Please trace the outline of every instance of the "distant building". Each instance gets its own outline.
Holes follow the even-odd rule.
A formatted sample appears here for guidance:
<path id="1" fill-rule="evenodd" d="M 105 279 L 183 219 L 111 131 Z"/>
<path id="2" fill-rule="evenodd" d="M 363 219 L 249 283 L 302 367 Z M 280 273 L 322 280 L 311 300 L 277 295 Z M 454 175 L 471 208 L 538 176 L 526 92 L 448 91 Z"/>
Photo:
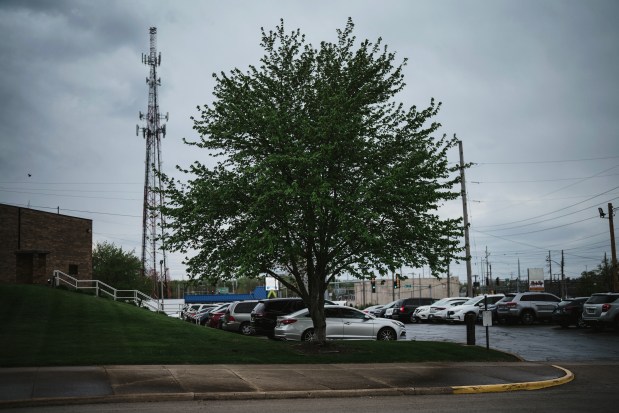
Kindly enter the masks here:
<path id="1" fill-rule="evenodd" d="M 400 280 L 400 288 L 394 288 L 393 280 L 389 278 L 375 280 L 375 291 L 372 292 L 371 281 L 367 280 L 361 281 L 355 281 L 354 286 L 355 292 L 352 304 L 356 306 L 365 306 L 375 304 L 385 304 L 403 298 L 428 298 L 439 299 L 451 296 L 456 297 L 460 296 L 461 285 L 458 278 L 453 276 L 449 278 L 449 289 L 446 278 L 439 279 L 434 277 L 426 278 L 415 278 L 413 277 Z"/>
<path id="2" fill-rule="evenodd" d="M 0 282 L 5 283 L 35 284 L 44 283 L 52 276 L 54 270 L 59 270 L 80 279 L 92 279 L 92 220 L 7 205 L 0 203 Z"/>

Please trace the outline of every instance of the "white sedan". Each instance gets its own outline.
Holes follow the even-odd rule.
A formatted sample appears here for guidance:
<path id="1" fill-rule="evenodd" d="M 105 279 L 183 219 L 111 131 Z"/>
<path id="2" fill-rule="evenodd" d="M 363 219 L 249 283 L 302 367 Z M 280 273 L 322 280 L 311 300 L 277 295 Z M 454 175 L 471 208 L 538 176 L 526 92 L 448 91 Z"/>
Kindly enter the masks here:
<path id="1" fill-rule="evenodd" d="M 445 320 L 451 322 L 464 322 L 467 314 L 477 317 L 480 311 L 480 309 L 485 308 L 485 302 L 490 305 L 495 303 L 504 297 L 504 294 L 492 294 L 488 295 L 482 295 L 475 297 L 460 305 L 447 309 Z"/>
<path id="2" fill-rule="evenodd" d="M 438 311 L 437 308 L 443 305 L 456 301 L 460 303 L 464 303 L 469 297 L 447 297 L 439 300 L 430 305 L 420 306 L 414 311 L 413 316 L 417 323 L 428 321 L 431 317 L 431 308 L 434 307 L 434 312 Z"/>
<path id="3" fill-rule="evenodd" d="M 327 339 L 354 339 L 393 340 L 404 339 L 406 335 L 405 325 L 399 321 L 375 317 L 354 308 L 342 306 L 325 305 L 326 333 Z M 311 341 L 315 339 L 313 324 L 307 308 L 291 314 L 278 317 L 274 333 L 275 338 L 286 340 L 292 340 Z"/>

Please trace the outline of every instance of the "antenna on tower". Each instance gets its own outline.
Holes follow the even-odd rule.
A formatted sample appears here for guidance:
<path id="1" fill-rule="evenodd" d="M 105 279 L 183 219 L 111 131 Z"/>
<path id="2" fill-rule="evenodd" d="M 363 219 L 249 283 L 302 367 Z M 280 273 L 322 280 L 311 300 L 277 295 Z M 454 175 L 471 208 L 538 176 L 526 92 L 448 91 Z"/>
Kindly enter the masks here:
<path id="1" fill-rule="evenodd" d="M 142 62 L 150 67 L 150 73 L 145 82 L 149 85 L 148 110 L 146 114 L 139 112 L 139 120 L 147 119 L 144 127 L 136 126 L 136 136 L 141 131 L 146 143 L 142 240 L 142 253 L 141 258 L 143 275 L 152 279 L 153 283 L 152 297 L 164 299 L 164 290 L 169 295 L 168 271 L 163 232 L 164 224 L 164 219 L 160 211 L 164 203 L 163 196 L 161 190 L 162 185 L 160 176 L 162 160 L 161 155 L 161 138 L 165 136 L 166 128 L 165 124 L 160 124 L 161 115 L 159 111 L 158 98 L 158 88 L 161 84 L 161 79 L 157 77 L 156 67 L 160 65 L 161 59 L 161 54 L 157 55 L 156 44 L 156 26 L 149 29 L 150 37 L 150 51 L 148 55 L 142 53 Z M 157 233 L 158 229 L 161 233 Z"/>

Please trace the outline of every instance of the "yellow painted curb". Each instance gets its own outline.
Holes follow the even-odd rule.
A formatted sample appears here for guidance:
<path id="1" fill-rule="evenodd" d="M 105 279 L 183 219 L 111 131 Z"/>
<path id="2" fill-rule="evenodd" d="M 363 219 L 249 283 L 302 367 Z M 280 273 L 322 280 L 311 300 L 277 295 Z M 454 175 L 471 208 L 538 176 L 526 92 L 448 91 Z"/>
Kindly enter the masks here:
<path id="1" fill-rule="evenodd" d="M 561 385 L 569 382 L 574 379 L 574 375 L 571 371 L 559 366 L 553 365 L 553 367 L 562 370 L 565 374 L 563 377 L 547 380 L 532 382 L 511 383 L 487 385 L 467 386 L 452 386 L 453 394 L 459 394 L 488 393 L 527 390 L 536 390 Z"/>

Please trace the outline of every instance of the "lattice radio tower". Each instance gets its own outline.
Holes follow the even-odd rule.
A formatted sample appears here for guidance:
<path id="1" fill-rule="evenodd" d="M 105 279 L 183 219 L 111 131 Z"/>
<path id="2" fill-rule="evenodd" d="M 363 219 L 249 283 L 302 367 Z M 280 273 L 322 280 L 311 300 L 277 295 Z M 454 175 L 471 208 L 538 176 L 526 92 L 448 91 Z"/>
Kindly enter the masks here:
<path id="1" fill-rule="evenodd" d="M 141 131 L 146 144 L 143 214 L 142 252 L 141 258 L 143 275 L 153 279 L 153 286 L 152 297 L 163 299 L 168 291 L 168 271 L 163 236 L 163 227 L 164 219 L 158 208 L 163 206 L 164 199 L 160 191 L 161 181 L 159 174 L 162 162 L 161 155 L 161 138 L 165 136 L 167 126 L 161 124 L 162 117 L 159 111 L 157 87 L 161 85 L 161 79 L 157 77 L 157 68 L 161 63 L 161 53 L 157 54 L 156 39 L 157 28 L 152 26 L 149 30 L 150 36 L 150 54 L 142 54 L 142 62 L 150 67 L 150 74 L 146 81 L 149 87 L 148 108 L 147 114 L 139 113 L 140 120 L 146 119 L 145 127 L 136 126 L 136 136 Z M 164 119 L 168 121 L 168 113 Z"/>

